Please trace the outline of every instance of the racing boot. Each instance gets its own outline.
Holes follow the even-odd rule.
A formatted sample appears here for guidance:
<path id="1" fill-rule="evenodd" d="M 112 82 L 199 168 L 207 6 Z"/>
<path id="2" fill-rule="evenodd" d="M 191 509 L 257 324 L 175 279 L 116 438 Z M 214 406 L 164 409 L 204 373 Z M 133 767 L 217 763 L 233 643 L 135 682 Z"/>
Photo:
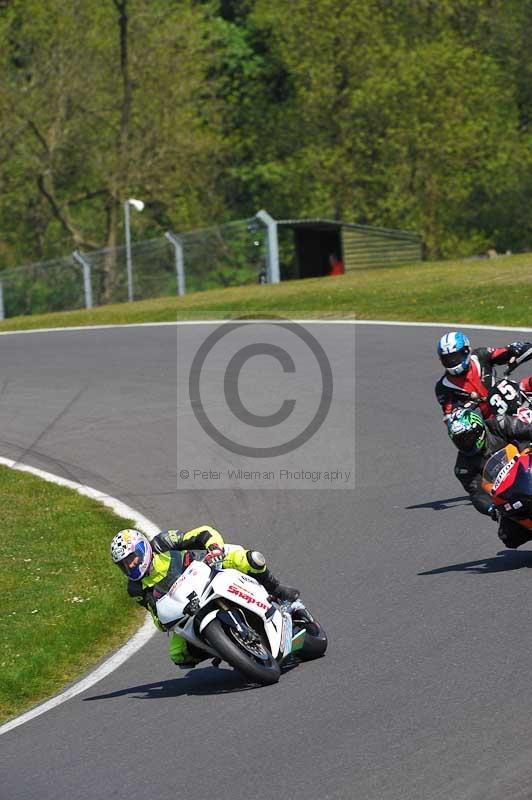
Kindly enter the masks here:
<path id="1" fill-rule="evenodd" d="M 300 594 L 299 590 L 294 588 L 283 585 L 280 582 L 271 572 L 268 568 L 263 573 L 255 574 L 253 575 L 258 581 L 267 590 L 270 595 L 279 600 L 293 602 L 298 599 Z"/>
<path id="2" fill-rule="evenodd" d="M 512 549 L 516 549 L 525 543 L 531 540 L 530 531 L 531 530 L 525 529 L 512 520 L 507 520 L 507 519 L 501 522 L 498 532 L 498 536 L 507 548 Z"/>

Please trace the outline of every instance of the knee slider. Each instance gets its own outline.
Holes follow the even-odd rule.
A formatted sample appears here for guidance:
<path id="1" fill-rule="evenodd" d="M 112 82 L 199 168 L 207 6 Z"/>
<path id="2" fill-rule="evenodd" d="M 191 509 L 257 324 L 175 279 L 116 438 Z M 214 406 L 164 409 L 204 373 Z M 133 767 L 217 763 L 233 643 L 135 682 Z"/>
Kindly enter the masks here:
<path id="1" fill-rule="evenodd" d="M 257 570 L 262 570 L 266 567 L 266 562 L 265 558 L 261 552 L 257 551 L 246 551 L 246 557 L 248 562 L 251 568 Z"/>

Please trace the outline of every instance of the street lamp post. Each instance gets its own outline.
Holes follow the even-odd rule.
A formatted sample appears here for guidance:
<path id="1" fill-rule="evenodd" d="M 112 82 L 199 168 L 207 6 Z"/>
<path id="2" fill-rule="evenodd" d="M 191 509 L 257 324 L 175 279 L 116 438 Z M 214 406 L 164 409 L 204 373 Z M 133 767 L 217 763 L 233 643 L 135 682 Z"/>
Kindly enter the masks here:
<path id="1" fill-rule="evenodd" d="M 128 289 L 128 301 L 133 301 L 133 286 L 132 265 L 131 246 L 130 221 L 129 206 L 132 205 L 137 211 L 141 212 L 144 207 L 144 202 L 133 198 L 129 198 L 124 203 L 125 230 L 126 246 L 127 277 Z"/>

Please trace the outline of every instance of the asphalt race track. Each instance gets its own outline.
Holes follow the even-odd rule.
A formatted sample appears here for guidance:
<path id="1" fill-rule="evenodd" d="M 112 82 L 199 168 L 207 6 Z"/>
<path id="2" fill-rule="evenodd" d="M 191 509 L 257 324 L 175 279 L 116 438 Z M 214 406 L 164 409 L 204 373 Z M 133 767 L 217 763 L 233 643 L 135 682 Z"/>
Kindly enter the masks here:
<path id="1" fill-rule="evenodd" d="M 327 629 L 331 645 L 325 658 L 287 671 L 273 688 L 252 688 L 230 670 L 201 666 L 190 672 L 176 670 L 166 656 L 166 638 L 159 634 L 117 670 L 81 695 L 0 737 L 0 800 L 93 800 L 97 798 L 217 800 L 241 799 L 482 800 L 532 798 L 532 661 L 531 586 L 532 548 L 506 552 L 496 537 L 496 525 L 471 508 L 451 471 L 455 454 L 441 423 L 432 388 L 440 373 L 434 344 L 445 328 L 356 325 L 356 489 L 177 489 L 176 356 L 195 348 L 211 329 L 205 326 L 159 327 L 37 333 L 0 337 L 0 454 L 91 485 L 125 501 L 164 528 L 212 521 L 231 540 L 260 548 L 283 579 L 300 587 L 307 602 Z M 347 325 L 308 326 L 338 368 L 355 327 Z M 334 400 L 346 413 L 346 442 L 352 437 L 350 386 L 338 381 Z M 515 333 L 472 331 L 473 345 L 507 343 L 519 337 Z M 179 439 L 184 453 L 194 452 L 195 440 Z M 217 459 L 207 445 L 200 457 Z"/>

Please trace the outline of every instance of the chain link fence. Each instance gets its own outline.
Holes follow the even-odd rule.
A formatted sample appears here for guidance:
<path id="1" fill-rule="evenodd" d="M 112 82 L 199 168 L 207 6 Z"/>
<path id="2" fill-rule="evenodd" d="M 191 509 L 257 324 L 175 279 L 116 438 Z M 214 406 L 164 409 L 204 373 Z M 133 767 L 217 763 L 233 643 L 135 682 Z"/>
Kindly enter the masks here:
<path id="1" fill-rule="evenodd" d="M 165 237 L 134 243 L 131 248 L 131 267 L 130 274 L 132 299 L 137 300 L 176 294 L 176 273 L 173 247 Z M 127 302 L 129 298 L 128 271 L 128 254 L 125 246 L 78 254 L 90 268 L 93 305 Z"/>
<path id="2" fill-rule="evenodd" d="M 179 234 L 178 238 L 183 249 L 184 268 L 186 279 L 186 291 L 201 291 L 210 289 L 251 284 L 265 281 L 266 269 L 266 247 L 265 228 L 255 217 L 221 226 Z"/>
<path id="3" fill-rule="evenodd" d="M 0 283 L 2 291 L 0 295 L 0 318 L 57 311 L 78 309 L 86 307 L 82 267 L 71 256 L 58 259 L 40 262 L 0 272 Z"/>
<path id="4" fill-rule="evenodd" d="M 76 251 L 69 257 L 40 262 L 0 272 L 0 317 L 89 308 L 100 305 L 167 296 L 256 283 L 277 283 L 281 278 L 309 277 L 328 274 L 327 253 L 343 253 L 346 270 L 415 261 L 422 258 L 422 240 L 417 234 L 373 228 L 330 220 L 275 220 L 262 209 L 253 217 L 199 230 L 177 233 L 167 232 L 164 236 L 126 246 L 83 253 Z M 282 245 L 284 262 L 281 276 L 278 242 Z"/>
<path id="5" fill-rule="evenodd" d="M 183 233 L 169 233 L 162 237 L 133 243 L 129 251 L 126 246 L 83 253 L 77 251 L 68 257 L 35 263 L 0 272 L 0 318 L 22 315 L 89 308 L 93 306 L 181 294 L 195 291 L 266 282 L 267 245 L 264 225 L 253 217 L 222 225 Z"/>

